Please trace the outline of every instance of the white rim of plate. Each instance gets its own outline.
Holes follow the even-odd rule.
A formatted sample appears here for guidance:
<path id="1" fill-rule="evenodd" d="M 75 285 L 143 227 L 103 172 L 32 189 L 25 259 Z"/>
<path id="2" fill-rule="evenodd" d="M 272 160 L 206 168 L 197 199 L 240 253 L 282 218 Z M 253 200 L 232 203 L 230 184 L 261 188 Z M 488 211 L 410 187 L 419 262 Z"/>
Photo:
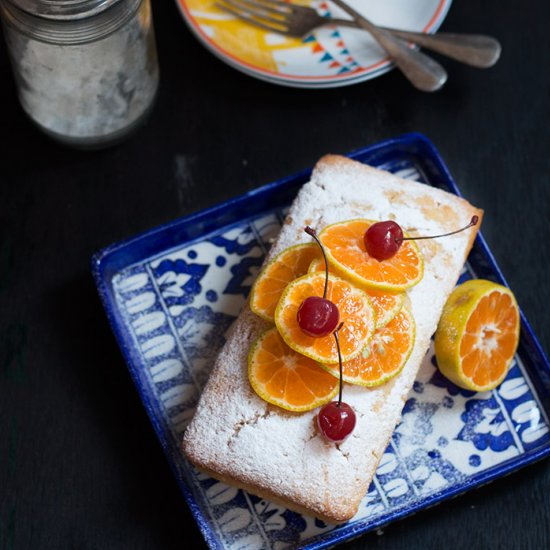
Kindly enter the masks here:
<path id="1" fill-rule="evenodd" d="M 268 83 L 280 85 L 293 88 L 306 89 L 328 89 L 346 86 L 361 83 L 373 79 L 386 73 L 394 68 L 394 64 L 389 61 L 379 68 L 368 73 L 345 78 L 341 78 L 334 81 L 312 81 L 308 82 L 294 81 L 287 79 L 280 79 L 270 75 L 266 75 L 243 66 L 236 63 L 231 59 L 227 59 L 214 50 L 210 50 L 216 57 L 232 68 L 246 75 Z"/>
<path id="2" fill-rule="evenodd" d="M 261 68 L 241 60 L 231 53 L 227 52 L 202 30 L 191 13 L 185 0 L 176 0 L 176 3 L 185 22 L 194 35 L 203 46 L 219 59 L 231 67 L 247 75 L 269 83 L 298 88 L 311 89 L 319 89 L 340 87 L 363 82 L 378 77 L 394 68 L 393 63 L 386 57 L 356 72 L 352 75 L 310 76 L 291 76 Z M 435 33 L 443 22 L 449 10 L 453 0 L 439 0 L 435 10 L 427 24 L 422 31 L 431 34 Z"/>

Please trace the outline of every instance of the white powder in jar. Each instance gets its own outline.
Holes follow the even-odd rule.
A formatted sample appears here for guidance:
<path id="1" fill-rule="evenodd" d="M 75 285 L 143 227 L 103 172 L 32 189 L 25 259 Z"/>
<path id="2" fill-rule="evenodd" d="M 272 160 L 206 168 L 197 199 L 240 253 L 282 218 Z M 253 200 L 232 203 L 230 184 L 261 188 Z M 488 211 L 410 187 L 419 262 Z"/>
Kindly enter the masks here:
<path id="1" fill-rule="evenodd" d="M 137 124 L 147 112 L 153 101 L 158 87 L 158 68 L 149 0 L 143 0 L 138 8 L 119 28 L 93 41 L 73 44 L 58 44 L 38 40 L 5 24 L 6 37 L 19 90 L 20 101 L 27 114 L 45 131 L 64 141 L 84 144 L 99 144 L 125 134 Z"/>

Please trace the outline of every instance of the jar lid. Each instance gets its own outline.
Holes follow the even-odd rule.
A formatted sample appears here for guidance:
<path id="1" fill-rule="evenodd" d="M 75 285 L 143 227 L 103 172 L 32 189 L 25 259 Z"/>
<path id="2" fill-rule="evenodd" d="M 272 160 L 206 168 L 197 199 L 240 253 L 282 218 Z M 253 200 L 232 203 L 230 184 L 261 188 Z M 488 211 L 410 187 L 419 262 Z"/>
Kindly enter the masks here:
<path id="1" fill-rule="evenodd" d="M 43 18 L 55 20 L 72 20 L 84 18 L 97 14 L 105 10 L 121 0 L 9 0 L 9 2 L 27 13 Z"/>

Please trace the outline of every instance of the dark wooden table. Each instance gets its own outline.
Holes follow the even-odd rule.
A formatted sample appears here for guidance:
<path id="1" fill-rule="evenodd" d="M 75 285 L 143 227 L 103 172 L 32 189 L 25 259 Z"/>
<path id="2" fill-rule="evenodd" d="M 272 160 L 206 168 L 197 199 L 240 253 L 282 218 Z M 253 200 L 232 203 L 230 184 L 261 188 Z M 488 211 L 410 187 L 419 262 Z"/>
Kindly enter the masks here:
<path id="1" fill-rule="evenodd" d="M 164 458 L 104 316 L 89 271 L 90 255 L 104 246 L 310 166 L 325 152 L 344 153 L 410 130 L 426 134 L 439 149 L 465 196 L 487 211 L 482 231 L 546 352 L 550 352 L 550 288 L 548 284 L 550 222 L 550 83 L 548 11 L 546 0 L 534 0 L 525 5 L 509 0 L 488 0 L 480 4 L 455 1 L 442 28 L 447 31 L 482 32 L 498 37 L 504 46 L 501 61 L 492 70 L 480 71 L 444 60 L 451 76 L 443 91 L 430 95 L 414 91 L 396 71 L 369 82 L 341 89 L 309 91 L 277 87 L 240 74 L 214 58 L 191 36 L 172 1 L 153 2 L 163 85 L 149 123 L 121 146 L 97 152 L 78 152 L 58 146 L 33 128 L 19 106 L 4 44 L 0 45 L 0 366 L 0 549 L 138 549 L 201 548 L 203 541 Z M 342 548 L 427 549 L 453 548 L 550 549 L 550 463 L 546 460 L 463 496 L 345 544 Z"/>

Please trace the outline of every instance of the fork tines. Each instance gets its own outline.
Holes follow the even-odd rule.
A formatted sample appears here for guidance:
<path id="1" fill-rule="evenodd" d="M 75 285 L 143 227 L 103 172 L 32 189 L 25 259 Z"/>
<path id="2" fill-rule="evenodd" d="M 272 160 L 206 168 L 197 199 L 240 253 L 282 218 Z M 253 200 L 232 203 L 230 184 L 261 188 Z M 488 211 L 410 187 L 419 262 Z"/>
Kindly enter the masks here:
<path id="1" fill-rule="evenodd" d="M 295 36 L 299 36 L 292 32 L 287 20 L 287 18 L 293 11 L 294 6 L 278 0 L 217 0 L 215 5 L 221 9 L 251 24 L 268 31 Z"/>

